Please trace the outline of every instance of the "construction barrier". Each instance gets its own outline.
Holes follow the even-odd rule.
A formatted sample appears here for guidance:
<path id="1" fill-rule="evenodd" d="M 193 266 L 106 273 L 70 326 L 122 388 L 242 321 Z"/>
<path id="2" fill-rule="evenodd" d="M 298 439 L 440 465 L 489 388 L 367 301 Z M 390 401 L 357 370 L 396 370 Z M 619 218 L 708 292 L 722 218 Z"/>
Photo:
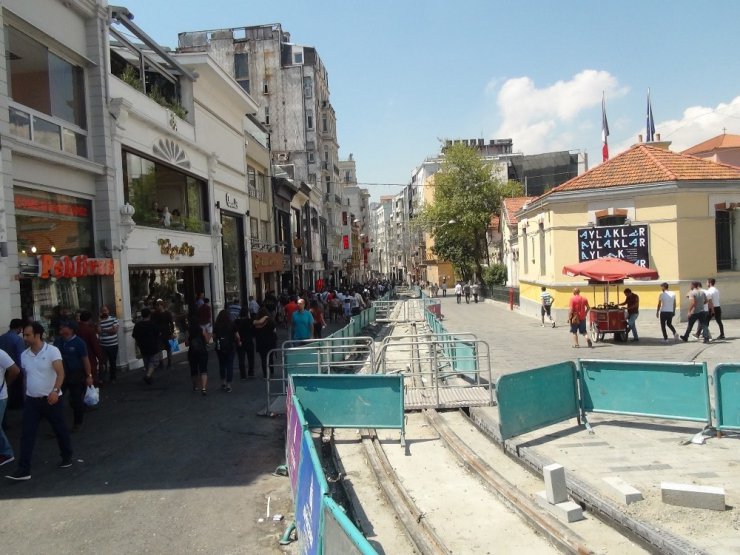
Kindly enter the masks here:
<path id="1" fill-rule="evenodd" d="M 579 413 L 577 368 L 574 362 L 568 361 L 543 367 L 501 376 L 496 383 L 496 390 L 499 414 L 500 433 L 503 440 L 559 422 L 578 417 Z"/>
<path id="2" fill-rule="evenodd" d="M 723 363 L 717 365 L 714 371 L 713 378 L 715 390 L 715 408 L 716 427 L 719 431 L 727 430 L 740 431 L 740 364 Z"/>
<path id="3" fill-rule="evenodd" d="M 705 363 L 673 363 L 633 361 L 580 360 L 582 411 L 587 412 L 613 413 L 680 420 L 701 421 L 711 425 L 707 367 Z"/>

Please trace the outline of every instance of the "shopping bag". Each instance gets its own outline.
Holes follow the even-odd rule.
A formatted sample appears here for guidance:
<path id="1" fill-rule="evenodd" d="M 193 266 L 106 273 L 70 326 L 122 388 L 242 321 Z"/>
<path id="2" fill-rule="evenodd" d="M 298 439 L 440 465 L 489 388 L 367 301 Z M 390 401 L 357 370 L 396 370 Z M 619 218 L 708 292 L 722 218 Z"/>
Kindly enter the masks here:
<path id="1" fill-rule="evenodd" d="M 169 343 L 171 350 L 172 353 L 179 352 L 180 349 L 178 340 L 173 338 L 174 339 L 169 339 Z"/>
<path id="2" fill-rule="evenodd" d="M 99 402 L 99 389 L 91 385 L 92 386 L 88 386 L 84 398 L 84 402 L 86 406 L 96 406 Z"/>

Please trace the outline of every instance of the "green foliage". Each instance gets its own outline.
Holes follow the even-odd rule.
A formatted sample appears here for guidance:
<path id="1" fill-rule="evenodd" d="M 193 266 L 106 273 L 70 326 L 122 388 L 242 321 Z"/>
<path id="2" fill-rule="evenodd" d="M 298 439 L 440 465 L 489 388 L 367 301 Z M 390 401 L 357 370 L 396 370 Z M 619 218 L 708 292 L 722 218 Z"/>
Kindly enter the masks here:
<path id="1" fill-rule="evenodd" d="M 141 92 L 144 92 L 144 88 L 142 82 L 140 78 L 139 71 L 132 65 L 127 63 L 124 68 L 119 77 L 124 82 L 131 87 Z"/>
<path id="2" fill-rule="evenodd" d="M 521 185 L 516 182 L 502 182 L 494 178 L 490 164 L 482 159 L 476 149 L 462 144 L 453 144 L 445 148 L 441 170 L 434 177 L 434 203 L 425 206 L 418 218 L 419 224 L 433 235 L 434 241 L 433 251 L 441 259 L 450 261 L 465 280 L 474 274 L 481 277 L 483 265 L 488 259 L 486 232 L 492 214 L 499 212 L 502 198 L 521 195 Z"/>
<path id="3" fill-rule="evenodd" d="M 507 267 L 503 264 L 494 264 L 483 269 L 483 283 L 488 287 L 505 285 L 507 280 Z"/>

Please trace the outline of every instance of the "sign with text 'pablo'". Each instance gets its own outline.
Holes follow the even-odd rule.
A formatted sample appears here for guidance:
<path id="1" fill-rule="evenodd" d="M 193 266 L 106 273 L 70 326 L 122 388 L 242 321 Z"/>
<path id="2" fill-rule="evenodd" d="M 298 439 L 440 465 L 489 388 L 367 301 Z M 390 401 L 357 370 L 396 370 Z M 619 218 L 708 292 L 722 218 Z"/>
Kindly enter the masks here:
<path id="1" fill-rule="evenodd" d="M 649 267 L 649 256 L 648 225 L 621 225 L 619 226 L 601 226 L 582 228 L 577 230 L 578 242 L 579 262 L 600 258 L 611 257 L 622 259 L 644 267 Z"/>

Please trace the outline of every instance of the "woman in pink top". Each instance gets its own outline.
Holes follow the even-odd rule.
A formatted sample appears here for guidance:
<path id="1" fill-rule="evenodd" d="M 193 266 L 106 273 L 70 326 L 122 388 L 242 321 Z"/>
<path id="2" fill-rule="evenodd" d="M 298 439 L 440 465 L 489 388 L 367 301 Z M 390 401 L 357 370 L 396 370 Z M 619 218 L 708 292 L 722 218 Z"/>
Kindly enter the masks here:
<path id="1" fill-rule="evenodd" d="M 586 334 L 586 322 L 587 314 L 590 308 L 589 304 L 586 298 L 580 295 L 580 288 L 573 288 L 573 295 L 569 302 L 569 313 L 570 331 L 573 337 L 573 348 L 579 348 L 578 337 L 578 333 L 586 337 L 588 346 L 592 348 L 592 343 Z"/>

